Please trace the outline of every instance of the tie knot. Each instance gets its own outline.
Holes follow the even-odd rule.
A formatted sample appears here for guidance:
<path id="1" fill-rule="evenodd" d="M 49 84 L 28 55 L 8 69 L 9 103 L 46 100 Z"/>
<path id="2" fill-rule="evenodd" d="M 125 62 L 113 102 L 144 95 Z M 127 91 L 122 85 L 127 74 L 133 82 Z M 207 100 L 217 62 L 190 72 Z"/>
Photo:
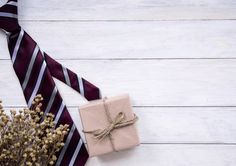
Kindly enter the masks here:
<path id="1" fill-rule="evenodd" d="M 17 11 L 18 5 L 17 0 L 9 0 L 6 4 L 1 7 L 0 8 L 0 28 L 6 32 L 13 32 L 20 29 L 20 27 L 18 23 L 18 16 Z"/>

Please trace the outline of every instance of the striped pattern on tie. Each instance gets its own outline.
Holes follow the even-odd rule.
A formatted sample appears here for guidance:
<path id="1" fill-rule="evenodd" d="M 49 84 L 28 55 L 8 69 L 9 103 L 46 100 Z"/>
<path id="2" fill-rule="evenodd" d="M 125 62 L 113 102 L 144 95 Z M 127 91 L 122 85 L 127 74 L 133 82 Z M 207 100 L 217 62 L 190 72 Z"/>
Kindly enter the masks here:
<path id="1" fill-rule="evenodd" d="M 41 94 L 44 98 L 42 109 L 45 114 L 50 112 L 55 115 L 55 121 L 57 126 L 60 124 L 68 124 L 70 129 L 69 133 L 65 139 L 65 145 L 57 155 L 58 159 L 56 163 L 57 166 L 83 166 L 86 162 L 88 158 L 88 153 L 75 125 L 59 92 L 53 79 L 54 77 L 65 83 L 85 97 L 88 100 L 100 99 L 100 92 L 98 88 L 80 76 L 78 76 L 73 72 L 60 64 L 45 53 L 41 51 L 37 43 L 21 28 L 9 27 L 18 24 L 16 17 L 11 17 L 11 14 L 17 14 L 17 11 L 9 9 L 17 9 L 17 0 L 12 0 L 7 2 L 7 4 L 0 8 L 0 23 L 8 23 L 10 24 L 0 24 L 0 28 L 1 28 L 8 32 L 8 45 L 14 69 L 21 85 L 28 107 L 31 107 L 33 99 L 37 94 Z M 14 28 L 14 32 L 10 30 Z M 10 23 L 15 22 L 15 24 Z M 2 14 L 7 13 L 9 14 Z"/>
<path id="2" fill-rule="evenodd" d="M 6 32 L 11 32 L 16 31 L 20 29 L 20 27 L 18 23 L 17 6 L 17 0 L 9 0 L 5 5 L 0 8 L 0 28 L 2 29 Z"/>

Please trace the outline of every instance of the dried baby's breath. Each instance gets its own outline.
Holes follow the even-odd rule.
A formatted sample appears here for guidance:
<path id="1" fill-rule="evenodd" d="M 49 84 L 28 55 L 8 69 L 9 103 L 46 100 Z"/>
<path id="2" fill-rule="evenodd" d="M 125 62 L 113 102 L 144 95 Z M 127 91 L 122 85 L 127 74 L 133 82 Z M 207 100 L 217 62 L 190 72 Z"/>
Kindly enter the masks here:
<path id="1" fill-rule="evenodd" d="M 41 95 L 37 95 L 33 101 L 31 109 L 25 109 L 19 110 L 18 114 L 16 110 L 10 110 L 11 115 L 9 116 L 5 113 L 1 104 L 2 103 L 0 100 L 0 166 L 43 166 L 54 165 L 57 159 L 56 154 L 64 145 L 63 141 L 66 134 L 68 134 L 68 125 L 61 125 L 56 128 L 54 121 L 54 115 L 49 113 L 45 115 L 41 110 L 43 97 Z"/>

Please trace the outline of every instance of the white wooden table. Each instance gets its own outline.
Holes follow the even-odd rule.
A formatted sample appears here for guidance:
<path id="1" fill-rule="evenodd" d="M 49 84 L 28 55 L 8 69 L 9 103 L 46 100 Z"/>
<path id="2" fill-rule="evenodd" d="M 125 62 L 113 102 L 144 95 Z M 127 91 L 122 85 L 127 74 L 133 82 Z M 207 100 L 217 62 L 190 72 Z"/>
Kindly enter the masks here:
<path id="1" fill-rule="evenodd" d="M 87 166 L 232 166 L 236 166 L 236 16 L 236 0 L 173 0 L 169 1 L 159 0 L 72 0 L 68 1 L 62 0 L 19 0 L 19 13 L 20 23 L 25 29 L 39 44 L 43 50 L 62 63 L 100 87 L 104 95 L 111 96 L 126 92 L 130 93 L 135 111 L 140 118 L 138 125 L 142 145 L 133 149 L 96 158 L 89 159 Z M 0 36 L 0 97 L 4 102 L 5 108 L 26 106 L 20 86 L 12 67 L 9 57 L 5 35 L 1 31 Z M 57 81 L 60 90 L 77 125 L 82 130 L 77 107 L 86 102 L 75 92 L 63 84 Z M 6 0 L 0 0 L 2 5 Z"/>

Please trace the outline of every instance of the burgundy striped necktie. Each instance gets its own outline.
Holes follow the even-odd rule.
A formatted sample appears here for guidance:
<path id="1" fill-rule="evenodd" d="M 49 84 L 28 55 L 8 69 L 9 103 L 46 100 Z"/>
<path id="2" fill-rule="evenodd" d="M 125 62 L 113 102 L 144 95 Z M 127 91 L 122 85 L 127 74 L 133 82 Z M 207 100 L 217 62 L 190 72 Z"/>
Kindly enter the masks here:
<path id="1" fill-rule="evenodd" d="M 50 112 L 54 114 L 56 124 L 69 124 L 70 130 L 65 140 L 65 145 L 57 155 L 58 157 L 56 164 L 58 166 L 83 166 L 86 162 L 88 158 L 88 154 L 76 127 L 72 120 L 68 111 L 54 82 L 53 77 L 54 77 L 65 83 L 85 97 L 88 100 L 100 99 L 100 92 L 98 88 L 83 78 L 79 77 L 75 73 L 61 65 L 45 53 L 41 51 L 39 47 L 33 39 L 19 26 L 17 16 L 17 0 L 9 0 L 5 5 L 0 8 L 0 28 L 7 33 L 8 41 L 8 45 L 14 69 L 21 84 L 28 107 L 30 107 L 34 98 L 37 94 L 41 94 L 44 98 L 42 110 L 46 113 Z"/>

